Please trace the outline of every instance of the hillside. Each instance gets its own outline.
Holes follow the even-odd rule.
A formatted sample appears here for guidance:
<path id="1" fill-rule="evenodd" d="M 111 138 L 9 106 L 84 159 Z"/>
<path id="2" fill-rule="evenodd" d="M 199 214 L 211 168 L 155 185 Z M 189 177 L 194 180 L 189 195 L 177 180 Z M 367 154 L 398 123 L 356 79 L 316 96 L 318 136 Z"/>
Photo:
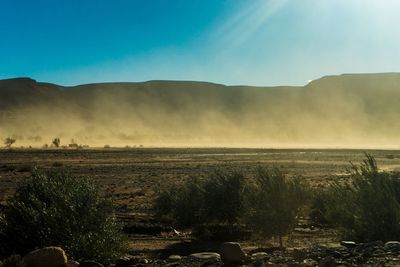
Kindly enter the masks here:
<path id="1" fill-rule="evenodd" d="M 72 138 L 79 143 L 95 146 L 102 146 L 106 144 L 122 146 L 128 145 L 165 146 L 242 146 L 285 147 L 400 147 L 400 104 L 400 74 L 394 73 L 385 74 L 363 74 L 328 76 L 315 80 L 303 87 L 273 87 L 227 86 L 213 83 L 181 81 L 152 81 L 140 83 L 111 83 L 91 84 L 68 87 L 38 82 L 28 78 L 0 80 L 0 137 L 15 136 L 19 145 L 27 145 L 40 146 L 51 141 L 55 137 L 60 137 L 63 143 L 69 143 Z"/>

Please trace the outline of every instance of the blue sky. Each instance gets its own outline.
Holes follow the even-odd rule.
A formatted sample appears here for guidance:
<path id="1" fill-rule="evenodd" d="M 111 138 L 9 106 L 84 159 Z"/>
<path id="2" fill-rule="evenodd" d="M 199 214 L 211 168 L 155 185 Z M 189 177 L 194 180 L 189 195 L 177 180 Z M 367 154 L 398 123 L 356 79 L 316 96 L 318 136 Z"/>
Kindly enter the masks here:
<path id="1" fill-rule="evenodd" d="M 313 79 L 332 74 L 374 72 L 400 72 L 400 15 L 400 1 L 394 0 L 35 0 L 1 0 L 0 5 L 0 79 L 21 76 L 67 85 L 109 81 L 141 81 L 157 79 L 180 80 L 198 80 L 229 84 L 270 85 L 302 85 Z"/>

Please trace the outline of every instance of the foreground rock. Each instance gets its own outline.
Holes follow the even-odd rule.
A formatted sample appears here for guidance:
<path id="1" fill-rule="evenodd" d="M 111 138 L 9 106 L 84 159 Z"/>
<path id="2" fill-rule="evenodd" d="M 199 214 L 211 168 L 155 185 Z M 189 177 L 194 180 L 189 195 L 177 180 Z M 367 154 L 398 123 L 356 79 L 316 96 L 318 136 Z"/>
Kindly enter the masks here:
<path id="1" fill-rule="evenodd" d="M 67 258 L 66 254 L 62 248 L 58 247 L 46 247 L 41 249 L 35 250 L 26 255 L 23 259 L 23 260 L 27 267 L 66 267 L 67 263 Z"/>
<path id="2" fill-rule="evenodd" d="M 222 261 L 227 264 L 238 264 L 244 262 L 246 259 L 246 255 L 242 249 L 239 243 L 233 242 L 227 242 L 223 244 L 222 244 L 219 250 L 219 252 L 221 256 Z"/>
<path id="3" fill-rule="evenodd" d="M 80 263 L 79 267 L 104 267 L 103 265 L 97 262 L 93 261 L 84 261 Z"/>
<path id="4" fill-rule="evenodd" d="M 78 267 L 80 265 L 79 262 L 71 260 L 68 260 L 66 266 L 67 267 Z"/>
<path id="5" fill-rule="evenodd" d="M 208 262 L 212 263 L 216 263 L 221 261 L 221 257 L 220 254 L 216 253 L 208 252 L 203 252 L 201 253 L 195 253 L 190 255 L 189 258 L 200 261 Z"/>
<path id="6" fill-rule="evenodd" d="M 268 253 L 264 252 L 256 252 L 258 253 L 253 253 L 251 256 L 251 260 L 256 261 L 264 261 L 269 259 L 270 255 Z"/>
<path id="7" fill-rule="evenodd" d="M 174 262 L 182 260 L 182 257 L 179 255 L 170 255 L 168 258 L 169 261 L 176 261 Z"/>
<path id="8" fill-rule="evenodd" d="M 352 241 L 341 241 L 341 242 L 340 244 L 344 247 L 348 248 L 352 248 L 356 247 L 356 243 Z"/>
<path id="9" fill-rule="evenodd" d="M 162 258 L 152 258 L 144 259 L 145 255 L 127 256 L 122 258 L 110 266 L 119 267 L 130 267 L 134 266 L 139 267 L 157 267 L 166 266 L 170 267 L 237 266 L 261 267 L 270 266 L 318 266 L 322 267 L 341 266 L 400 266 L 400 242 L 396 241 L 383 242 L 379 241 L 367 243 L 358 243 L 347 241 L 330 247 L 317 245 L 307 248 L 295 248 L 283 250 L 273 250 L 269 247 L 261 248 L 256 248 L 252 251 L 248 251 L 251 256 L 247 256 L 238 243 L 224 243 L 217 250 L 221 253 L 208 252 L 178 255 L 172 255 Z M 17 255 L 12 255 L 2 261 L 8 266 L 21 266 L 9 263 L 15 263 L 25 262 L 27 267 L 104 267 L 101 264 L 93 261 L 78 262 L 68 261 L 64 251 L 60 248 L 56 247 L 49 247 L 33 251 L 23 258 Z"/>
<path id="10" fill-rule="evenodd" d="M 386 242 L 384 246 L 384 249 L 388 251 L 396 252 L 400 252 L 400 242 L 398 241 L 388 241 L 390 242 Z"/>

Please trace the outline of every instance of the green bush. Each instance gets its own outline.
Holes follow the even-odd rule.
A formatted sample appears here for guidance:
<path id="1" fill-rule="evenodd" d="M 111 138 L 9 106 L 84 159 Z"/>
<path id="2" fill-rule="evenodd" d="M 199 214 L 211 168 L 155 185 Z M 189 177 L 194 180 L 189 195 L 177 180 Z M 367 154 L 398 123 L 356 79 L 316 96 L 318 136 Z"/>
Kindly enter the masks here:
<path id="1" fill-rule="evenodd" d="M 238 172 L 227 172 L 219 171 L 203 179 L 199 178 L 193 178 L 189 180 L 183 185 L 179 187 L 175 186 L 166 191 L 161 193 L 157 199 L 154 207 L 158 217 L 168 218 L 174 222 L 177 226 L 184 227 L 189 227 L 204 223 L 234 223 L 238 221 L 243 209 L 243 195 L 245 188 L 244 176 Z"/>
<path id="2" fill-rule="evenodd" d="M 13 253 L 23 254 L 37 248 L 54 245 L 63 247 L 71 258 L 79 260 L 84 259 L 96 260 L 105 263 L 115 259 L 124 249 L 124 243 L 119 226 L 113 213 L 113 208 L 111 202 L 99 196 L 96 186 L 90 180 L 61 173 L 52 173 L 46 174 L 35 171 L 29 180 L 19 186 L 14 196 L 8 201 L 0 222 L 2 231 L 1 242 L 3 246 L 3 253 Z"/>
<path id="3" fill-rule="evenodd" d="M 337 184 L 332 187 L 329 196 L 325 199 L 326 207 L 325 218 L 332 224 L 337 226 L 340 230 L 344 238 L 364 242 L 378 240 L 400 240 L 400 177 L 396 174 L 385 172 L 379 172 L 375 159 L 371 156 L 367 154 L 365 159 L 360 166 L 352 165 L 349 182 L 344 184 Z"/>
<path id="4" fill-rule="evenodd" d="M 203 220 L 205 222 L 230 223 L 236 223 L 242 214 L 244 206 L 244 193 L 246 189 L 246 185 L 244 175 L 241 173 L 236 171 L 228 173 L 219 171 L 210 176 L 204 183 L 204 197 Z"/>
<path id="5" fill-rule="evenodd" d="M 275 168 L 273 169 L 259 169 L 253 187 L 249 192 L 247 199 L 247 205 L 245 217 L 245 221 L 248 226 L 257 233 L 262 236 L 271 237 L 275 236 L 279 237 L 280 246 L 283 247 L 282 237 L 290 231 L 295 225 L 297 217 L 301 208 L 305 205 L 305 201 L 307 196 L 304 186 L 300 183 L 299 179 L 287 179 L 279 169 Z"/>
<path id="6" fill-rule="evenodd" d="M 170 220 L 179 227 L 189 227 L 201 222 L 203 220 L 201 212 L 204 206 L 204 199 L 203 182 L 199 179 L 191 178 L 193 179 L 188 180 L 182 187 L 174 186 L 160 194 L 155 203 L 155 209 L 157 217 Z"/>
<path id="7" fill-rule="evenodd" d="M 218 172 L 204 179 L 192 179 L 179 187 L 175 186 L 161 194 L 156 201 L 155 208 L 158 217 L 167 217 L 177 225 L 183 227 L 191 227 L 196 226 L 200 229 L 210 230 L 209 235 L 213 238 L 224 231 L 234 234 L 242 232 L 248 236 L 249 232 L 244 229 L 237 231 L 234 225 L 241 226 L 243 222 L 248 230 L 254 231 L 264 236 L 277 236 L 281 237 L 289 231 L 296 221 L 296 217 L 301 207 L 305 204 L 306 192 L 298 179 L 288 179 L 277 169 L 270 170 L 260 169 L 254 183 L 250 183 L 241 172 Z"/>

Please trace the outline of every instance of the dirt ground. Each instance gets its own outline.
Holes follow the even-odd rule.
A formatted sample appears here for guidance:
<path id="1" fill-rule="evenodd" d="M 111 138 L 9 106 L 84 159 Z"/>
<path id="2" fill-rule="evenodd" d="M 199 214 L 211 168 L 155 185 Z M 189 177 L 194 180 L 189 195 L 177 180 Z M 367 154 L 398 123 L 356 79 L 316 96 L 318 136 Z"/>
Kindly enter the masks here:
<path id="1" fill-rule="evenodd" d="M 76 175 L 91 177 L 100 185 L 104 193 L 110 196 L 117 206 L 120 216 L 137 221 L 145 221 L 151 219 L 151 207 L 157 193 L 167 188 L 173 183 L 181 183 L 190 177 L 204 175 L 218 169 L 239 169 L 251 177 L 258 166 L 269 167 L 276 166 L 282 169 L 288 176 L 299 176 L 315 188 L 324 187 L 334 180 L 346 178 L 346 168 L 350 168 L 350 162 L 357 163 L 361 162 L 365 157 L 364 153 L 369 153 L 375 157 L 380 169 L 395 171 L 400 171 L 400 151 L 378 150 L 306 150 L 270 149 L 176 148 L 150 148 L 118 149 L 111 148 L 107 149 L 24 149 L 0 150 L 0 203 L 5 204 L 7 198 L 13 194 L 16 185 L 28 177 L 34 168 L 47 170 L 52 169 L 62 169 Z M 293 233 L 289 245 L 295 247 L 301 247 L 317 243 L 331 244 L 335 246 L 333 230 L 328 229 L 308 228 L 305 218 Z M 185 237 L 167 236 L 134 235 L 130 237 L 131 248 L 133 253 L 140 254 L 163 250 L 171 245 L 185 241 Z M 248 250 L 265 245 L 274 240 L 246 241 L 243 246 Z"/>

